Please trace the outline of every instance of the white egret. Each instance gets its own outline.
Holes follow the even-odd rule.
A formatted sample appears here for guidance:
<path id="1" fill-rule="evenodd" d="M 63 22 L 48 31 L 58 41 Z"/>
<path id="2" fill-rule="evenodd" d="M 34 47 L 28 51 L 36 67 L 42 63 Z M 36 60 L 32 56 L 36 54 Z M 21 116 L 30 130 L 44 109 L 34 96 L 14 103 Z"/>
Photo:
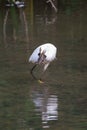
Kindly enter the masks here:
<path id="1" fill-rule="evenodd" d="M 46 70 L 50 63 L 51 62 L 55 59 L 56 59 L 57 48 L 52 44 L 51 43 L 47 43 L 42 45 L 41 45 L 35 49 L 29 58 L 29 62 L 35 63 L 35 64 L 31 70 L 32 77 L 33 76 L 36 80 L 36 78 L 33 73 L 33 71 L 37 65 L 44 65 L 44 72 Z"/>

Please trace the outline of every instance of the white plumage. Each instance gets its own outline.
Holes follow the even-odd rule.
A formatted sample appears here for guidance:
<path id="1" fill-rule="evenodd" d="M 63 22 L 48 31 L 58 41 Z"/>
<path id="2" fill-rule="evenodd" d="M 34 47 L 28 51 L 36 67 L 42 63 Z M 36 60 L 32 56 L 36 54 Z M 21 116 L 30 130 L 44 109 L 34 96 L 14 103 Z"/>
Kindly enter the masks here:
<path id="1" fill-rule="evenodd" d="M 29 62 L 36 63 L 38 62 L 39 55 L 38 55 L 41 47 L 41 49 L 42 53 L 44 51 L 46 56 L 46 60 L 49 62 L 53 61 L 56 57 L 57 49 L 54 45 L 50 43 L 46 43 L 46 44 L 41 45 L 35 49 L 29 59 Z"/>
<path id="2" fill-rule="evenodd" d="M 42 45 L 41 45 L 34 50 L 29 59 L 29 63 L 30 62 L 37 64 L 44 64 L 44 71 L 45 71 L 50 63 L 51 62 L 55 59 L 56 59 L 57 48 L 52 44 L 51 43 L 47 43 Z M 33 72 L 33 67 L 32 70 Z"/>

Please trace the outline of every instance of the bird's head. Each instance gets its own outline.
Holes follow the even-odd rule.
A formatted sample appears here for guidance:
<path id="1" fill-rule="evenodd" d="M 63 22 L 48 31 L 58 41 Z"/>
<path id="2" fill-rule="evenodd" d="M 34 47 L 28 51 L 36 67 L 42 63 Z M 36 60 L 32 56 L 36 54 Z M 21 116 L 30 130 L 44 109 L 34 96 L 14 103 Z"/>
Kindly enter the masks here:
<path id="1" fill-rule="evenodd" d="M 46 54 L 45 56 L 46 51 L 41 49 L 40 47 L 38 55 L 39 56 L 38 60 L 38 64 L 42 64 L 40 63 L 44 64 L 46 60 Z"/>

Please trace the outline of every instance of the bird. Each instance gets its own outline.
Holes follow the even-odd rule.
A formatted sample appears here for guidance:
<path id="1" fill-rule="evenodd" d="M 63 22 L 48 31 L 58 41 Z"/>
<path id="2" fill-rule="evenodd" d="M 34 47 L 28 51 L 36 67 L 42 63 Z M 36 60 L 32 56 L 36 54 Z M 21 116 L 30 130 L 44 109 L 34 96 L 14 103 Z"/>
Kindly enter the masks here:
<path id="1" fill-rule="evenodd" d="M 29 58 L 29 62 L 31 62 L 35 64 L 30 71 L 30 72 L 34 79 L 37 79 L 33 72 L 37 65 L 43 65 L 44 66 L 43 71 L 44 72 L 45 72 L 51 62 L 56 59 L 57 49 L 58 48 L 54 47 L 56 46 L 51 43 L 47 43 L 43 44 L 37 47 L 32 53 Z M 38 80 L 41 81 L 41 79 Z"/>

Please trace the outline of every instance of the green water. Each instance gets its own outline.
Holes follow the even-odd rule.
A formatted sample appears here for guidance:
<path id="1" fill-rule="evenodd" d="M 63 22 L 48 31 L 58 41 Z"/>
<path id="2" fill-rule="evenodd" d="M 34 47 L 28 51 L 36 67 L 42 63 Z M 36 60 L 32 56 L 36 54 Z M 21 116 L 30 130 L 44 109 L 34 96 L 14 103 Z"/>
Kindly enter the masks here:
<path id="1" fill-rule="evenodd" d="M 8 10 L 2 9 L 2 12 L 0 16 L 0 130 L 39 130 L 43 129 L 56 130 L 87 130 L 87 94 L 86 90 L 87 84 L 87 27 L 87 20 L 86 13 L 87 9 L 82 6 L 78 8 L 74 11 L 72 10 L 68 14 L 67 11 L 61 11 L 57 14 L 53 11 L 50 15 L 46 11 L 45 14 L 37 10 L 41 10 L 41 8 L 33 10 L 32 6 L 32 1 L 31 4 L 23 10 Z M 58 49 L 57 60 L 52 63 L 48 68 L 46 72 L 43 77 L 44 83 L 42 84 L 32 78 L 30 71 L 33 65 L 28 63 L 28 58 L 32 52 L 38 45 L 46 43 L 46 42 L 50 42 L 54 44 Z M 38 67 L 35 73 L 38 76 L 40 76 Z"/>

